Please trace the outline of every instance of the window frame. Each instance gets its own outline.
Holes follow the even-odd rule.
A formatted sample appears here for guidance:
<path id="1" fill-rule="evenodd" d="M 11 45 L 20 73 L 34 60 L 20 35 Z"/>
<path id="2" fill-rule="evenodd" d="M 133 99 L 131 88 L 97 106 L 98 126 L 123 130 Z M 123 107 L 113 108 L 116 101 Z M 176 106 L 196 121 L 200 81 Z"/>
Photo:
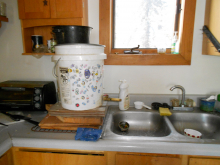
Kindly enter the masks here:
<path id="1" fill-rule="evenodd" d="M 112 44 L 113 44 L 112 40 L 113 26 L 113 0 L 99 0 L 99 43 L 106 46 L 105 49 L 105 54 L 107 54 L 107 58 L 105 61 L 105 65 L 191 65 L 192 48 L 193 40 L 194 24 L 196 5 L 196 0 L 186 0 L 182 3 L 183 21 L 182 31 L 180 39 L 180 47 L 179 54 L 170 54 L 170 50 L 169 48 L 166 54 L 158 54 L 156 49 L 140 49 L 142 52 L 142 54 L 126 54 L 122 53 L 127 49 L 112 49 Z"/>

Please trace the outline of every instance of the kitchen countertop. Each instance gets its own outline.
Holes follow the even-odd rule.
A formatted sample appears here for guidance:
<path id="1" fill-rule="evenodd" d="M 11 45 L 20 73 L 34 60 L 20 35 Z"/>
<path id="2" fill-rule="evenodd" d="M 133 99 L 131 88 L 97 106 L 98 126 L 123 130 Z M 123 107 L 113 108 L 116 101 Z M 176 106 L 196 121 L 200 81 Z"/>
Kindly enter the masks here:
<path id="1" fill-rule="evenodd" d="M 13 146 L 16 147 L 22 147 L 45 148 L 63 149 L 86 150 L 109 151 L 131 152 L 148 153 L 176 154 L 187 155 L 196 155 L 219 156 L 220 154 L 220 144 L 204 144 L 200 143 L 170 142 L 147 141 L 137 140 L 120 140 L 100 139 L 96 142 L 92 142 L 78 141 L 74 140 L 76 133 L 69 133 L 35 132 L 31 130 L 33 124 L 24 121 L 18 123 L 9 125 L 8 127 L 0 126 L 0 157 L 9 149 Z M 27 117 L 27 115 L 36 121 L 41 121 L 47 114 L 44 112 L 28 111 L 30 112 L 23 112 Z"/>

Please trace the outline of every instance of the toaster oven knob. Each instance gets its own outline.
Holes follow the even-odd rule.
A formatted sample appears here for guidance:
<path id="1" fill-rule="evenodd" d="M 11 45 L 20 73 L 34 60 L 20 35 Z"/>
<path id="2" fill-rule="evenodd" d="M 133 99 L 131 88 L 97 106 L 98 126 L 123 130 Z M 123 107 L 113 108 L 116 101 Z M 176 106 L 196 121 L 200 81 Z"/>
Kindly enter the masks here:
<path id="1" fill-rule="evenodd" d="M 35 106 L 35 108 L 39 109 L 40 107 L 40 103 L 37 103 L 33 106 Z"/>
<path id="2" fill-rule="evenodd" d="M 36 87 L 35 92 L 36 94 L 40 94 L 41 92 L 41 90 L 37 88 Z"/>
<path id="3" fill-rule="evenodd" d="M 40 97 L 39 96 L 35 96 L 34 99 L 35 101 L 39 101 L 40 99 Z"/>

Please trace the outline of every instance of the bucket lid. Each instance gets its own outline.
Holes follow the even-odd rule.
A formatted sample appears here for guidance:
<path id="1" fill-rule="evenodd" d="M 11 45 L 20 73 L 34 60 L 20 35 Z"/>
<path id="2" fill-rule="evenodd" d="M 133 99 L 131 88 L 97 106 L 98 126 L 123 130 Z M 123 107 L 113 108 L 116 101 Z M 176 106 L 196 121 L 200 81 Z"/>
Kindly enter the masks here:
<path id="1" fill-rule="evenodd" d="M 106 54 L 104 54 L 104 50 L 105 46 L 103 45 L 96 44 L 80 43 L 72 43 L 68 44 L 62 44 L 55 46 L 55 55 L 53 56 L 53 60 L 57 60 L 61 58 L 61 60 L 97 60 L 106 59 Z"/>
<path id="2" fill-rule="evenodd" d="M 94 44 L 82 43 L 71 43 L 69 44 L 62 44 L 55 46 L 55 55 L 65 55 L 69 54 L 74 55 L 92 55 L 103 54 L 104 52 L 104 50 L 105 46 L 103 45 Z"/>
<path id="3" fill-rule="evenodd" d="M 87 61 L 98 60 L 102 60 L 107 59 L 107 58 L 106 54 L 102 53 L 104 54 L 94 55 L 80 55 L 82 56 L 78 55 L 53 55 L 52 58 L 54 60 L 68 61 L 72 60 L 77 61 Z"/>

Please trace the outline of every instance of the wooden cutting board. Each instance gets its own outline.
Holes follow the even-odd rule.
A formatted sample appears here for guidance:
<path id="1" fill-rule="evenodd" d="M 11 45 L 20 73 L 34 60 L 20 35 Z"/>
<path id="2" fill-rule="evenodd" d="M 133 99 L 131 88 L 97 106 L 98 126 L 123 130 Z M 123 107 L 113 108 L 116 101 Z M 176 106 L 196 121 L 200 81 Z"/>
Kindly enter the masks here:
<path id="1" fill-rule="evenodd" d="M 58 119 L 65 123 L 74 123 L 81 124 L 85 124 L 89 125 L 87 124 L 97 125 L 101 125 L 103 121 L 103 118 L 101 117 L 70 117 L 56 116 Z"/>
<path id="2" fill-rule="evenodd" d="M 91 128 L 99 128 L 100 125 L 97 124 L 97 125 L 85 123 L 86 124 L 72 123 L 65 123 L 60 120 L 55 116 L 53 116 L 47 115 L 39 124 L 40 127 L 46 129 L 51 129 L 68 130 L 77 130 L 78 127 Z"/>
<path id="3" fill-rule="evenodd" d="M 82 116 L 86 117 L 87 116 L 92 117 L 90 116 L 97 117 L 104 117 L 106 113 L 106 108 L 107 107 L 103 106 L 89 110 L 80 111 L 70 110 L 64 109 L 61 104 L 62 103 L 57 103 L 53 105 L 50 104 L 46 104 L 46 109 L 50 115 L 51 116 L 56 116 L 71 117 Z"/>

